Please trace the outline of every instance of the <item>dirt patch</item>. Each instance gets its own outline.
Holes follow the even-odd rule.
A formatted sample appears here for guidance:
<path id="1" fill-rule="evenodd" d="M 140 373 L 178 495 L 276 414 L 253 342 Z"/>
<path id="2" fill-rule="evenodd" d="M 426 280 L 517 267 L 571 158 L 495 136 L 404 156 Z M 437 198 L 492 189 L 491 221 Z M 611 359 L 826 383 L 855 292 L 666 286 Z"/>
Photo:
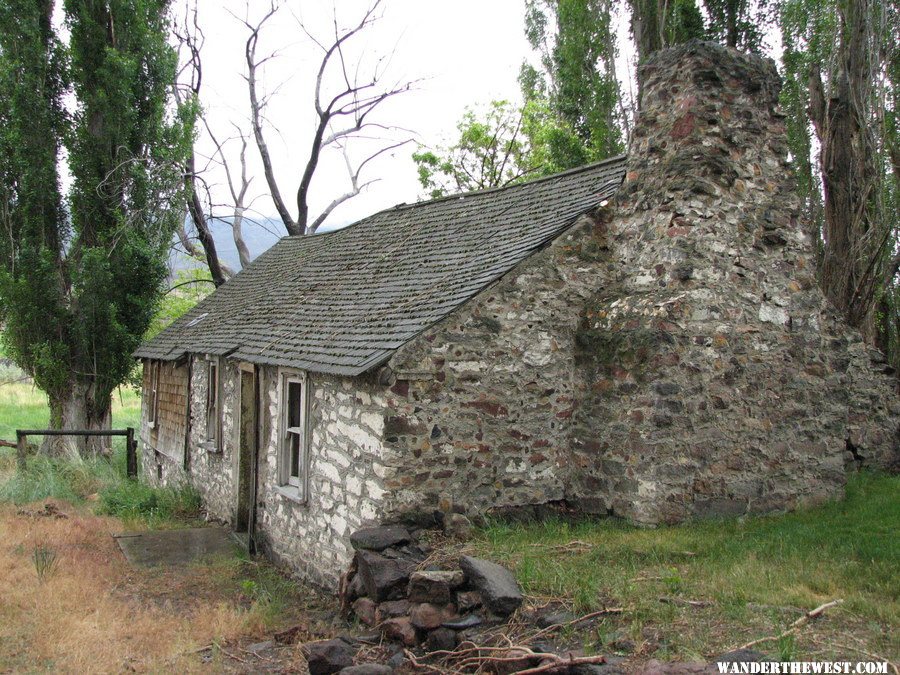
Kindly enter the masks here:
<path id="1" fill-rule="evenodd" d="M 226 529 L 219 527 L 203 527 L 161 531 L 129 533 L 121 534 L 114 537 L 118 545 L 130 563 L 136 567 L 171 566 L 180 566 L 217 556 L 230 557 L 237 553 L 237 545 Z"/>
<path id="2" fill-rule="evenodd" d="M 338 610 L 329 599 L 290 581 L 264 561 L 222 557 L 175 568 L 132 569 L 110 535 L 123 533 L 121 520 L 98 516 L 59 501 L 24 506 L 21 516 L 13 506 L 0 507 L 0 578 L 4 579 L 4 597 L 0 607 L 0 671 L 131 672 L 196 672 L 213 670 L 230 672 L 289 671 L 303 668 L 303 659 L 295 642 L 277 643 L 257 653 L 247 647 L 271 640 L 274 634 L 292 628 L 297 641 L 331 636 L 337 626 L 331 624 Z"/>

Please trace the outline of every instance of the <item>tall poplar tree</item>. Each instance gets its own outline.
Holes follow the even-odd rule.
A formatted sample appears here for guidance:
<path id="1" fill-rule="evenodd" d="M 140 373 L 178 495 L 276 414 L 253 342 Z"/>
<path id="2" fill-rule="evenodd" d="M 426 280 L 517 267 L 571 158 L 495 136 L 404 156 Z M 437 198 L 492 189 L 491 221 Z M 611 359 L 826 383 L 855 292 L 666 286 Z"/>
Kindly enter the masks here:
<path id="1" fill-rule="evenodd" d="M 52 428 L 89 429 L 109 428 L 111 394 L 133 367 L 131 355 L 151 321 L 166 269 L 167 248 L 184 207 L 178 203 L 179 165 L 189 144 L 191 122 L 174 115 L 168 97 L 176 65 L 175 53 L 167 42 L 169 0 L 65 0 L 64 13 L 70 39 L 64 44 L 53 27 L 53 0 L 6 0 L 0 8 L 0 114 L 5 117 L 0 139 L 0 162 L 6 206 L 2 214 L 3 241 L 0 245 L 0 320 L 7 352 L 49 396 Z M 48 451 L 67 454 L 104 449 L 107 445 L 66 438 L 44 445 Z M 72 188 L 64 199 L 60 189 L 60 165 L 63 146 Z M 75 103 L 67 109 L 63 102 L 70 93 Z"/>
<path id="2" fill-rule="evenodd" d="M 896 217 L 900 206 L 900 150 L 897 133 L 897 94 L 900 77 L 900 11 L 894 4 L 863 0 L 785 0 L 779 11 L 784 53 L 785 86 L 782 92 L 782 105 L 787 115 L 789 141 L 801 195 L 805 198 L 817 251 L 821 286 L 831 301 L 870 340 L 886 351 L 894 364 L 900 366 L 900 309 L 898 303 L 900 223 Z"/>
<path id="3" fill-rule="evenodd" d="M 548 159 L 553 170 L 561 170 L 620 154 L 624 149 L 628 118 L 623 103 L 615 66 L 617 49 L 612 20 L 612 0 L 526 0 L 526 38 L 540 57 L 541 69 L 525 64 L 521 70 L 520 81 L 525 99 L 537 111 L 547 109 L 558 123 L 541 123 L 540 132 L 552 131 L 543 142 L 532 142 L 549 149 Z"/>

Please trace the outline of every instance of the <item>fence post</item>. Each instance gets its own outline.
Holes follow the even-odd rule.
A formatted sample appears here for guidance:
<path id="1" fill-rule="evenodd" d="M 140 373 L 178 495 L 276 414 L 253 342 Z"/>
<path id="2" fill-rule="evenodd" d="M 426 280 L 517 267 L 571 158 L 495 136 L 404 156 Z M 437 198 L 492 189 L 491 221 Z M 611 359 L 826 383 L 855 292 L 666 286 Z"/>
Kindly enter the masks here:
<path id="1" fill-rule="evenodd" d="M 126 427 L 126 473 L 129 478 L 137 478 L 137 461 L 136 446 L 137 444 L 134 438 L 134 429 L 131 427 Z"/>
<path id="2" fill-rule="evenodd" d="M 26 457 L 27 445 L 26 441 L 27 437 L 17 431 L 17 467 L 18 471 L 23 472 L 26 470 Z"/>

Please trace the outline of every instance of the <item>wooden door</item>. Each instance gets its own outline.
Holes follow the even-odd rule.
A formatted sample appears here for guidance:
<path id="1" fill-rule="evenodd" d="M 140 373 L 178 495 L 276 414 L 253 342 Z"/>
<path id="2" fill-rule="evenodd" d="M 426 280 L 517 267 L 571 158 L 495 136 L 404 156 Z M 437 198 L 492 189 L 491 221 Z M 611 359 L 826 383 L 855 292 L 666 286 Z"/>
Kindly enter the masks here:
<path id="1" fill-rule="evenodd" d="M 255 548 L 253 538 L 254 534 L 257 463 L 258 449 L 258 403 L 257 376 L 255 368 L 242 368 L 240 370 L 240 397 L 238 477 L 237 491 L 238 495 L 235 523 L 235 531 L 246 535 L 248 549 L 253 553 Z"/>

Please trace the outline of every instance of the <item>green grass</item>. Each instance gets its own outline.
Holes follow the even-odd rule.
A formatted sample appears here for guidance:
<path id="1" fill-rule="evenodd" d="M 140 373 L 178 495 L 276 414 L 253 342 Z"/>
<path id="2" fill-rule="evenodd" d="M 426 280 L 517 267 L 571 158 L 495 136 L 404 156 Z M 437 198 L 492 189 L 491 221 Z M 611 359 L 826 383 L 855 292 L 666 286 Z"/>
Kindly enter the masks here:
<path id="1" fill-rule="evenodd" d="M 14 451 L 0 447 L 0 501 L 22 504 L 54 497 L 77 504 L 96 499 L 98 512 L 122 518 L 127 525 L 158 528 L 197 520 L 200 506 L 198 493 L 189 487 L 153 488 L 137 481 L 128 480 L 125 475 L 125 438 L 114 437 L 112 457 L 88 459 L 78 462 L 35 456 L 29 458 L 27 471 L 23 474 L 15 472 Z M 0 374 L 0 439 L 15 440 L 15 430 L 23 428 L 47 428 L 49 413 L 46 396 L 29 383 L 20 381 L 21 372 L 5 367 Z M 113 394 L 112 428 L 139 427 L 140 397 L 133 389 L 122 387 Z"/>
<path id="2" fill-rule="evenodd" d="M 527 594 L 568 598 L 581 613 L 614 605 L 627 607 L 626 618 L 640 629 L 647 624 L 664 625 L 686 615 L 697 616 L 697 609 L 659 602 L 659 597 L 712 602 L 716 621 L 731 622 L 737 632 L 761 611 L 774 631 L 782 620 L 797 618 L 798 614 L 778 614 L 779 608 L 811 609 L 836 597 L 846 600 L 839 613 L 872 627 L 873 635 L 891 635 L 888 627 L 900 625 L 900 477 L 866 473 L 850 476 L 845 500 L 793 514 L 704 522 L 653 529 L 639 529 L 613 519 L 572 524 L 558 521 L 527 525 L 491 524 L 475 544 L 480 554 L 511 564 Z M 686 629 L 685 634 L 672 636 L 668 644 L 678 653 L 700 652 L 708 642 Z M 895 652 L 900 648 L 895 637 L 875 638 L 877 647 Z M 584 542 L 583 546 L 560 548 L 570 542 Z"/>
<path id="3" fill-rule="evenodd" d="M 175 524 L 189 523 L 198 520 L 201 504 L 199 493 L 189 485 L 162 488 L 152 487 L 138 481 L 125 479 L 111 482 L 100 491 L 99 512 L 121 518 L 127 525 L 142 524 L 152 528 L 160 528 Z"/>
<path id="4" fill-rule="evenodd" d="M 28 381 L 22 380 L 23 374 L 18 369 L 7 367 L 0 367 L 0 440 L 16 441 L 16 429 L 46 429 L 49 422 L 49 411 L 46 395 Z M 139 427 L 140 415 L 140 395 L 130 387 L 122 387 L 113 392 L 112 411 L 112 428 Z M 123 443 L 122 439 L 115 439 L 114 443 Z"/>

